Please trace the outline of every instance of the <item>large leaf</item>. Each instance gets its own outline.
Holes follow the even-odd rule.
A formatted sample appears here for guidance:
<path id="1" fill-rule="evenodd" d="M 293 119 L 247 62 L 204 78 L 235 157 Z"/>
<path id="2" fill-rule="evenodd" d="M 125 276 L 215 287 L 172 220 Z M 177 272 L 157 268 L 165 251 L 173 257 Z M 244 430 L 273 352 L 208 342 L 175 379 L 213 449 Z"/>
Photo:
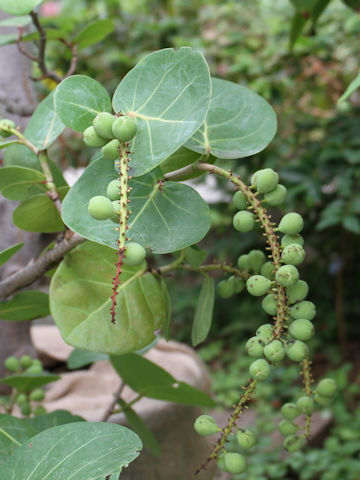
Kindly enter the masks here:
<path id="1" fill-rule="evenodd" d="M 128 233 L 132 240 L 141 244 L 155 253 L 166 253 L 176 251 L 198 242 L 205 236 L 210 227 L 210 214 L 208 206 L 195 190 L 188 186 L 174 182 L 159 183 L 156 171 L 134 178 L 129 182 L 132 188 L 129 207 L 132 212 L 129 219 L 128 224 L 131 228 Z M 118 235 L 115 224 L 110 220 L 95 220 L 88 214 L 87 209 L 89 201 L 94 195 L 106 195 L 106 190 L 108 183 L 116 178 L 113 163 L 103 159 L 99 159 L 91 163 L 80 178 L 71 189 L 64 201 L 62 215 L 63 220 L 68 227 L 87 239 L 115 248 Z"/>
<path id="2" fill-rule="evenodd" d="M 13 455 L 0 467 L 0 479 L 36 480 L 103 480 L 107 476 L 113 475 L 116 479 L 121 471 L 125 467 L 138 456 L 142 446 L 141 442 L 137 435 L 125 427 L 109 423 L 97 423 L 79 422 L 54 427 L 46 430 L 33 437 L 15 451 Z"/>
<path id="3" fill-rule="evenodd" d="M 106 19 L 102 19 L 94 22 L 84 27 L 73 39 L 73 43 L 77 44 L 77 50 L 79 51 L 103 40 L 107 36 L 114 31 L 115 26 L 112 20 Z"/>
<path id="4" fill-rule="evenodd" d="M 28 419 L 28 423 L 37 430 L 36 434 L 37 433 L 46 429 L 60 425 L 64 425 L 70 423 L 85 421 L 85 419 L 77 415 L 72 415 L 69 411 L 63 410 L 55 410 L 55 411 L 41 415 L 36 416 L 32 418 Z"/>
<path id="5" fill-rule="evenodd" d="M 34 145 L 40 150 L 47 149 L 62 132 L 65 126 L 58 115 L 54 108 L 54 92 L 51 92 L 38 106 L 32 115 L 28 124 L 24 132 L 24 136 Z"/>
<path id="6" fill-rule="evenodd" d="M 69 253 L 60 265 L 52 279 L 50 287 L 50 307 L 55 321 L 60 330 L 62 336 L 67 343 L 81 349 L 103 353 L 119 354 L 137 350 L 146 346 L 155 338 L 157 330 L 162 328 L 165 318 L 165 302 L 163 292 L 157 280 L 150 273 L 146 273 L 145 264 L 137 267 L 123 266 L 123 272 L 120 279 L 123 283 L 118 288 L 115 325 L 111 323 L 110 311 L 112 286 L 112 278 L 115 273 L 114 264 L 117 258 L 115 252 L 108 247 L 86 242 Z"/>
<path id="7" fill-rule="evenodd" d="M 25 421 L 8 414 L 0 414 L 0 464 L 7 460 L 18 447 L 30 438 L 37 434 L 37 430 Z"/>
<path id="8" fill-rule="evenodd" d="M 27 392 L 37 388 L 53 382 L 61 378 L 57 375 L 44 373 L 38 374 L 22 373 L 24 374 L 17 374 L 2 378 L 0 382 L 13 388 L 15 388 L 22 392 Z"/>
<path id="9" fill-rule="evenodd" d="M 230 159 L 247 157 L 261 151 L 268 145 L 275 135 L 277 127 L 275 112 L 267 101 L 247 88 L 221 79 L 212 78 L 212 97 L 210 107 L 205 122 L 185 145 L 187 148 L 203 154 L 210 153 L 219 158 Z"/>
<path id="10" fill-rule="evenodd" d="M 31 18 L 28 14 L 24 16 L 20 16 L 8 18 L 4 20 L 0 21 L 0 27 L 24 27 L 30 23 L 31 23 Z"/>
<path id="11" fill-rule="evenodd" d="M 204 121 L 209 105 L 211 87 L 208 67 L 205 60 L 200 52 L 196 52 L 188 48 L 184 47 L 177 51 L 166 49 L 155 52 L 142 59 L 124 78 L 116 90 L 113 99 L 113 107 L 115 111 L 125 113 L 133 117 L 137 124 L 138 129 L 132 144 L 132 166 L 134 170 L 133 175 L 139 176 L 151 170 L 178 149 L 200 126 Z"/>
<path id="12" fill-rule="evenodd" d="M 111 363 L 123 381 L 135 391 L 144 396 L 152 398 L 191 405 L 214 406 L 215 404 L 211 398 L 203 392 L 183 382 L 179 382 L 165 370 L 149 360 L 134 353 L 123 355 L 110 357 Z"/>
<path id="13" fill-rule="evenodd" d="M 29 197 L 41 193 L 46 192 L 45 181 L 45 176 L 37 170 L 30 168 L 26 168 L 18 166 L 10 166 L 8 167 L 4 167 L 0 169 L 0 190 L 2 195 L 10 200 L 21 201 L 25 200 Z"/>
<path id="14" fill-rule="evenodd" d="M 21 292 L 8 301 L 0 303 L 0 318 L 4 320 L 17 321 L 24 321 L 44 317 L 50 314 L 49 309 L 49 297 L 47 294 L 40 291 L 32 290 Z"/>
<path id="15" fill-rule="evenodd" d="M 96 81 L 89 77 L 81 75 L 74 75 L 62 81 L 55 90 L 54 101 L 55 109 L 64 124 L 76 131 L 83 132 L 88 126 L 92 125 L 92 121 L 98 113 L 105 111 L 111 112 L 111 101 L 109 96 L 105 89 Z"/>
<path id="16" fill-rule="evenodd" d="M 24 15 L 31 12 L 36 6 L 40 4 L 44 0 L 0 0 L 0 9 L 11 15 Z"/>
<path id="17" fill-rule="evenodd" d="M 194 321 L 191 334 L 192 341 L 192 345 L 195 346 L 204 341 L 207 336 L 211 326 L 214 301 L 215 290 L 214 283 L 214 279 L 206 275 L 200 293 L 196 309 Z"/>
<path id="18" fill-rule="evenodd" d="M 19 243 L 5 249 L 0 252 L 0 266 L 1 266 L 5 263 L 18 251 L 22 248 L 24 244 L 23 243 Z"/>

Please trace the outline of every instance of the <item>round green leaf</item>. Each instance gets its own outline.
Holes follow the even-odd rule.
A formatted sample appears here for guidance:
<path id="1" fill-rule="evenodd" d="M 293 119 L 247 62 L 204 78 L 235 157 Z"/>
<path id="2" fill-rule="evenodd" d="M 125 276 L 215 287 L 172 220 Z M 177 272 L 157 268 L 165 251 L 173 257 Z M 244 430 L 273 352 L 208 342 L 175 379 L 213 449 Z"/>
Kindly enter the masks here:
<path id="1" fill-rule="evenodd" d="M 25 200 L 29 197 L 46 191 L 45 182 L 45 176 L 37 170 L 18 166 L 11 166 L 7 167 L 0 168 L 0 190 L 2 195 L 10 200 L 21 201 Z"/>
<path id="2" fill-rule="evenodd" d="M 89 77 L 81 75 L 74 75 L 62 81 L 56 89 L 54 96 L 54 101 L 55 109 L 63 123 L 74 130 L 82 133 L 88 126 L 92 125 L 93 120 L 97 114 L 104 111 L 111 112 L 111 101 L 106 89 L 96 81 Z"/>
<path id="3" fill-rule="evenodd" d="M 151 172 L 143 176 L 134 178 L 130 182 L 131 190 L 129 208 L 131 212 L 128 223 L 130 227 L 128 235 L 132 240 L 141 244 L 155 253 L 167 253 L 179 250 L 200 241 L 206 234 L 210 227 L 210 212 L 206 203 L 195 190 L 188 186 L 174 182 L 159 183 L 159 178 L 155 172 Z M 118 236 L 115 223 L 110 220 L 95 220 L 88 213 L 87 209 L 90 198 L 96 195 L 106 195 L 106 188 L 108 183 L 116 178 L 113 163 L 104 159 L 99 159 L 91 163 L 80 178 L 70 190 L 63 203 L 62 217 L 65 224 L 71 229 L 87 239 L 109 246 L 115 249 Z"/>
<path id="4" fill-rule="evenodd" d="M 24 15 L 30 13 L 35 7 L 43 2 L 43 0 L 0 0 L 0 9 L 7 13 L 11 15 Z"/>
<path id="5" fill-rule="evenodd" d="M 108 19 L 102 19 L 94 22 L 90 24 L 85 26 L 73 39 L 73 43 L 77 44 L 77 50 L 79 51 L 103 40 L 107 36 L 112 33 L 115 27 L 113 21 Z"/>
<path id="6" fill-rule="evenodd" d="M 212 97 L 208 113 L 204 123 L 185 145 L 189 149 L 203 154 L 211 153 L 216 157 L 226 159 L 242 158 L 252 155 L 261 151 L 268 145 L 275 135 L 277 127 L 276 115 L 269 103 L 261 97 L 245 87 L 224 80 L 212 78 Z"/>
<path id="7" fill-rule="evenodd" d="M 112 278 L 115 272 L 116 253 L 108 247 L 86 242 L 69 253 L 58 268 L 52 279 L 50 289 L 50 309 L 63 338 L 69 344 L 81 349 L 102 353 L 121 354 L 137 350 L 144 347 L 154 340 L 157 330 L 162 328 L 165 320 L 165 301 L 162 288 L 154 276 L 146 272 L 145 264 L 135 267 L 124 265 L 120 280 L 123 282 L 119 287 L 116 299 L 116 322 L 112 325 L 110 313 L 112 286 Z"/>
<path id="8" fill-rule="evenodd" d="M 7 414 L 0 414 L 0 464 L 7 460 L 14 451 L 23 443 L 38 433 L 38 431 L 24 420 L 15 417 Z"/>
<path id="9" fill-rule="evenodd" d="M 142 59 L 124 78 L 114 93 L 113 102 L 114 111 L 130 115 L 137 122 L 137 132 L 132 142 L 132 159 L 133 175 L 139 176 L 151 170 L 178 149 L 200 126 L 204 121 L 209 105 L 211 86 L 208 67 L 204 58 L 200 52 L 196 52 L 189 48 L 185 47 L 177 51 L 166 49 L 155 52 Z"/>

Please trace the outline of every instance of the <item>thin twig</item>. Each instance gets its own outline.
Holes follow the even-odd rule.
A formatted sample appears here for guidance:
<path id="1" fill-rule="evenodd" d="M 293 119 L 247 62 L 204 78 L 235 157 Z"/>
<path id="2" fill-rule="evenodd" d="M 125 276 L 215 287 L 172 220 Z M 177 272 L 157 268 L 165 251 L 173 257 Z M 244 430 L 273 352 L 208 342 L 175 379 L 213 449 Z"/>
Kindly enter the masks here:
<path id="1" fill-rule="evenodd" d="M 107 421 L 112 414 L 115 406 L 125 386 L 125 384 L 122 380 L 118 388 L 114 393 L 113 396 L 113 400 L 104 413 L 100 421 L 105 422 Z"/>

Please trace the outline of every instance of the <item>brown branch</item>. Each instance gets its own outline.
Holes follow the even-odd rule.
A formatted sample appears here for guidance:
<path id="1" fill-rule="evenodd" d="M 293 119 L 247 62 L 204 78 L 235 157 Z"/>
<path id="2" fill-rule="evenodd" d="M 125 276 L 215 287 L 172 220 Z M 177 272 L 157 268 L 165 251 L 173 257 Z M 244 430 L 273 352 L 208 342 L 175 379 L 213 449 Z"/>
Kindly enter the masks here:
<path id="1" fill-rule="evenodd" d="M 102 422 L 106 422 L 112 414 L 115 406 L 125 386 L 125 384 L 122 380 L 118 388 L 114 393 L 113 396 L 113 400 L 104 413 L 100 421 Z"/>
<path id="2" fill-rule="evenodd" d="M 67 253 L 79 244 L 86 240 L 75 233 L 69 238 L 66 237 L 58 243 L 56 244 L 54 248 L 45 252 L 45 253 L 35 260 L 31 260 L 23 269 L 17 272 L 0 282 L 0 301 L 4 300 L 9 296 L 13 294 L 18 290 L 31 284 L 42 276 L 45 272 L 49 270 L 61 260 L 64 256 Z"/>
<path id="3" fill-rule="evenodd" d="M 71 59 L 69 68 L 64 78 L 66 78 L 74 74 L 76 70 L 78 57 L 77 56 L 77 45 L 71 42 L 69 42 L 65 39 L 61 37 L 60 41 L 65 44 L 70 51 L 71 53 Z"/>

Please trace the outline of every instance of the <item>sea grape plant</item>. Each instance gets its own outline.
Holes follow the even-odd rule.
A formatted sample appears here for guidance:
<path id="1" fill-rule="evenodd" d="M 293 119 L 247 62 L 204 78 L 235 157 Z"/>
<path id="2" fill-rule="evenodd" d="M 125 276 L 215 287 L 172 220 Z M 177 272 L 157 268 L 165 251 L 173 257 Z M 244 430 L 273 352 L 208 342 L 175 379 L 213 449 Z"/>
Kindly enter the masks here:
<path id="1" fill-rule="evenodd" d="M 5 165 L 0 172 L 0 191 L 6 197 L 20 202 L 14 213 L 14 224 L 27 231 L 59 233 L 67 243 L 51 281 L 50 292 L 50 310 L 64 340 L 79 349 L 111 356 L 113 365 L 126 380 L 133 365 L 142 360 L 133 353 L 153 343 L 160 334 L 169 339 L 170 323 L 170 301 L 165 282 L 166 274 L 182 270 L 198 272 L 204 280 L 194 318 L 192 341 L 195 346 L 204 341 L 211 326 L 215 287 L 212 271 L 223 272 L 224 278 L 217 284 L 217 293 L 224 299 L 243 291 L 261 299 L 261 306 L 269 316 L 269 322 L 259 327 L 246 344 L 247 353 L 254 359 L 249 370 L 249 379 L 226 426 L 221 427 L 207 414 L 196 419 L 195 428 L 201 435 L 218 435 L 218 439 L 201 468 L 205 468 L 210 460 L 217 459 L 219 467 L 231 473 L 241 473 L 246 467 L 246 460 L 240 453 L 227 452 L 227 442 L 234 432 L 241 447 L 247 451 L 257 443 L 253 431 L 241 429 L 241 418 L 259 383 L 268 378 L 273 370 L 285 362 L 297 362 L 304 384 L 304 395 L 281 407 L 284 419 L 278 428 L 285 438 L 284 447 L 291 452 L 301 448 L 310 434 L 310 422 L 315 403 L 321 406 L 331 402 L 337 387 L 328 379 L 322 380 L 313 392 L 309 349 L 306 343 L 314 333 L 315 305 L 307 299 L 308 285 L 300 277 L 301 264 L 305 257 L 302 217 L 295 212 L 286 213 L 277 226 L 272 220 L 269 211 L 286 203 L 286 187 L 279 183 L 279 175 L 270 168 L 259 169 L 248 181 L 221 167 L 223 160 L 244 158 L 262 151 L 276 134 L 276 116 L 271 106 L 262 98 L 245 87 L 210 76 L 209 69 L 202 54 L 189 48 L 159 50 L 145 57 L 122 79 L 111 100 L 106 90 L 94 79 L 81 75 L 69 76 L 40 104 L 23 133 L 7 120 L 0 122 L 0 131 L 7 139 L 0 146 L 6 148 Z M 253 250 L 230 263 L 204 263 L 206 255 L 195 245 L 205 237 L 211 224 L 209 207 L 197 191 L 183 181 L 204 174 L 212 174 L 228 181 L 234 188 L 233 206 L 237 209 L 233 219 L 233 226 L 241 236 L 254 229 L 265 238 L 264 250 Z M 97 150 L 90 164 L 70 190 L 53 162 L 48 157 L 47 150 L 66 126 L 82 134 L 85 144 Z M 162 254 L 174 254 L 173 262 L 156 266 L 156 257 Z M 167 398 L 174 400 L 182 391 L 172 389 Z M 301 426 L 292 421 L 301 415 L 306 415 Z M 156 395 L 147 384 L 149 397 Z M 152 255 L 151 267 L 147 262 L 147 255 Z M 128 381 L 136 386 L 136 379 L 130 377 Z"/>

